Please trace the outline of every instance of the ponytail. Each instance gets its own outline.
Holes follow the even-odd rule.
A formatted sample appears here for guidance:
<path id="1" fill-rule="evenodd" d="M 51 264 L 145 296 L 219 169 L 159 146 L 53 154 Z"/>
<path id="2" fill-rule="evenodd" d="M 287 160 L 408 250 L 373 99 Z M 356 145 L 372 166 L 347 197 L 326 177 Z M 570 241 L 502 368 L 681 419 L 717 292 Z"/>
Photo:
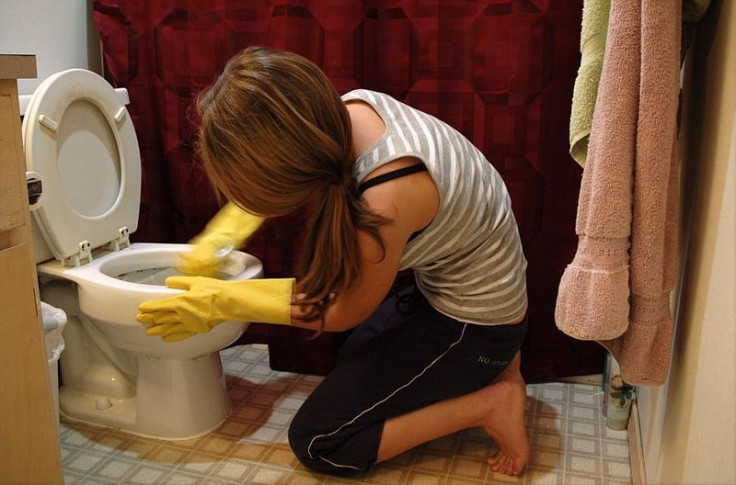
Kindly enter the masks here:
<path id="1" fill-rule="evenodd" d="M 357 198 L 353 177 L 340 183 L 331 183 L 324 188 L 324 194 L 310 219 L 302 258 L 301 275 L 299 290 L 306 295 L 298 304 L 307 305 L 307 314 L 302 318 L 306 321 L 321 320 L 320 333 L 324 324 L 324 313 L 333 297 L 354 283 L 359 278 L 361 262 L 357 244 L 357 234 L 359 230 L 365 231 L 377 242 L 385 254 L 385 246 L 379 232 L 379 227 L 387 222 L 387 219 L 369 211 Z"/>

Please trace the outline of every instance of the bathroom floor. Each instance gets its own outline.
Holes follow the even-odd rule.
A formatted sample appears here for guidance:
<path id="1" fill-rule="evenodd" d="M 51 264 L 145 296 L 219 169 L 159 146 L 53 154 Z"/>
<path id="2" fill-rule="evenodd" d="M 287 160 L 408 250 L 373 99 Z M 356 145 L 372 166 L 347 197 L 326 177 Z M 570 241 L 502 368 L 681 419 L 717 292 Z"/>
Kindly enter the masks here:
<path id="1" fill-rule="evenodd" d="M 484 461 L 493 451 L 492 441 L 480 429 L 470 429 L 426 444 L 377 467 L 368 475 L 357 479 L 342 479 L 311 473 L 296 460 L 287 443 L 287 429 L 292 416 L 306 397 L 320 381 L 321 377 L 273 371 L 269 368 L 267 346 L 258 344 L 233 347 L 221 352 L 234 409 L 227 421 L 212 433 L 193 440 L 168 442 L 145 438 L 117 430 L 92 426 L 62 418 L 60 429 L 61 450 L 66 484 L 206 484 L 279 484 L 319 485 L 338 484 L 435 485 L 504 484 L 631 484 L 631 474 L 626 431 L 608 430 L 600 412 L 601 394 L 599 386 L 568 383 L 529 384 L 527 391 L 526 425 L 532 448 L 531 458 L 525 475 L 513 478 L 494 474 Z"/>

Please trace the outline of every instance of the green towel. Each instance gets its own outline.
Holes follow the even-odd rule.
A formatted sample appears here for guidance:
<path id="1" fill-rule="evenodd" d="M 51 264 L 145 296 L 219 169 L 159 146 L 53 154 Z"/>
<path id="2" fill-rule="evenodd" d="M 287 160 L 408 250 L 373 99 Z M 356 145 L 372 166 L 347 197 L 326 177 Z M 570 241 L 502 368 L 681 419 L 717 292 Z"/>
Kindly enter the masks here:
<path id="1" fill-rule="evenodd" d="M 584 167 L 586 160 L 589 138 L 602 67 L 604 58 L 611 0 L 585 0 L 583 8 L 580 46 L 581 56 L 581 61 L 574 87 L 570 123 L 570 154 L 577 163 Z"/>

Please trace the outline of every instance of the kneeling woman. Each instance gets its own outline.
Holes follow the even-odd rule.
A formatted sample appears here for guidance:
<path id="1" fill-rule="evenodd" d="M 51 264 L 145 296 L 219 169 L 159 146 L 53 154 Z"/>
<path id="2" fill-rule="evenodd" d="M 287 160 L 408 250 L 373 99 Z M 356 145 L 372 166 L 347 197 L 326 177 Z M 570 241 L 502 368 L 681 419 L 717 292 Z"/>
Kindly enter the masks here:
<path id="1" fill-rule="evenodd" d="M 197 99 L 201 123 L 200 149 L 209 178 L 229 202 L 195 241 L 197 247 L 180 266 L 197 275 L 211 274 L 217 248 L 243 243 L 264 218 L 283 215 L 305 206 L 311 211 L 300 279 L 271 279 L 228 282 L 201 276 L 175 277 L 166 284 L 189 290 L 181 295 L 140 305 L 139 321 L 150 325 L 148 332 L 168 340 L 184 339 L 226 320 L 258 321 L 332 332 L 354 329 L 340 353 L 338 364 L 300 408 L 290 427 L 289 438 L 294 452 L 308 468 L 327 473 L 345 475 L 362 472 L 420 444 L 469 427 L 483 427 L 496 442 L 500 452 L 488 459 L 494 471 L 516 476 L 524 469 L 530 453 L 524 426 L 525 385 L 519 370 L 519 350 L 526 330 L 526 264 L 507 190 L 497 171 L 469 141 L 447 124 L 381 93 L 358 89 L 340 97 L 325 75 L 309 60 L 282 50 L 252 47 L 237 54 L 214 84 Z M 416 281 L 409 306 L 387 297 L 399 270 L 412 269 Z"/>

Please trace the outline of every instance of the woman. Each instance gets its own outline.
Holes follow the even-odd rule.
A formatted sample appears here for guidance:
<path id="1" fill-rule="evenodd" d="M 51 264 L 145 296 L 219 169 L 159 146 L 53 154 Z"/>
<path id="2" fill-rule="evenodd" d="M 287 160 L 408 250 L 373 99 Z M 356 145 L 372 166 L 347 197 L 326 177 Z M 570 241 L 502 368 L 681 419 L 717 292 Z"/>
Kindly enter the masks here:
<path id="1" fill-rule="evenodd" d="M 359 89 L 341 97 L 318 67 L 303 57 L 276 49 L 251 47 L 234 56 L 214 85 L 198 97 L 201 126 L 200 151 L 209 177 L 229 204 L 208 226 L 181 267 L 194 274 L 211 274 L 217 262 L 213 252 L 227 245 L 239 245 L 267 217 L 284 215 L 306 205 L 311 212 L 300 279 L 271 279 L 230 282 L 199 276 L 172 277 L 167 285 L 187 290 L 181 295 L 141 305 L 138 320 L 149 325 L 148 333 L 171 341 L 190 337 L 228 319 L 292 325 L 319 331 L 353 331 L 339 355 L 339 363 L 301 407 L 290 426 L 289 441 L 295 453 L 308 468 L 341 476 L 361 472 L 420 444 L 466 428 L 480 426 L 496 441 L 500 451 L 488 460 L 494 471 L 510 475 L 521 474 L 530 454 L 524 426 L 525 385 L 519 370 L 519 351 L 526 328 L 525 261 L 506 188 L 496 170 L 468 140 L 443 122 L 379 93 Z M 399 270 L 411 268 L 415 277 L 414 305 L 408 310 L 387 297 Z"/>

